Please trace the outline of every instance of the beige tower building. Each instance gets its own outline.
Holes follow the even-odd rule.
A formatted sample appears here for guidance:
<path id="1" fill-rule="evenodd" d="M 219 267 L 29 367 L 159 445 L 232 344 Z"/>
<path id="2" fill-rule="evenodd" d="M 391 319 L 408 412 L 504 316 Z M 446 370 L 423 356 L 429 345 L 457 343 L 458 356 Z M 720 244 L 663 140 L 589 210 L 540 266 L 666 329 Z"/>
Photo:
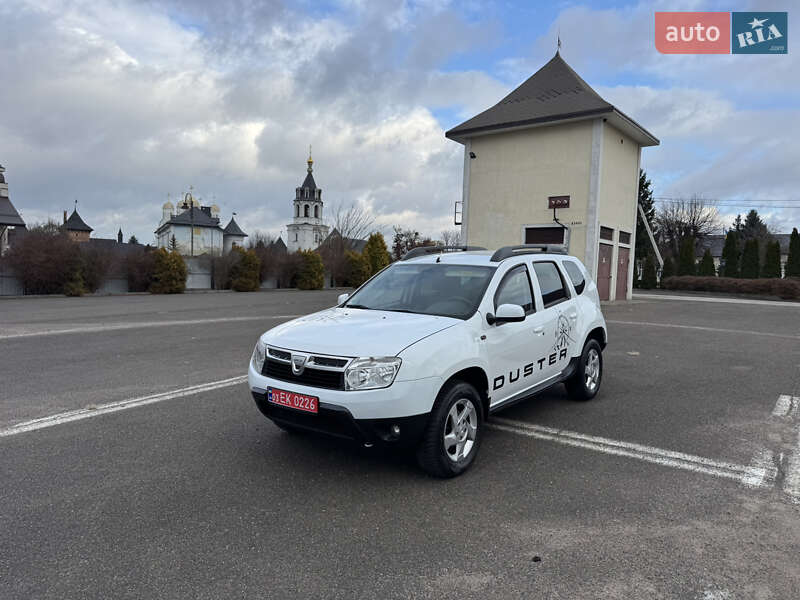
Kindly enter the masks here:
<path id="1" fill-rule="evenodd" d="M 596 280 L 603 299 L 629 299 L 631 295 L 637 212 L 638 176 L 642 147 L 658 145 L 658 139 L 614 106 L 604 100 L 557 54 L 548 63 L 497 104 L 447 132 L 447 137 L 464 145 L 463 199 L 456 206 L 456 224 L 461 224 L 461 242 L 490 248 L 523 243 L 557 243 L 566 245 L 570 253 L 583 261 Z"/>

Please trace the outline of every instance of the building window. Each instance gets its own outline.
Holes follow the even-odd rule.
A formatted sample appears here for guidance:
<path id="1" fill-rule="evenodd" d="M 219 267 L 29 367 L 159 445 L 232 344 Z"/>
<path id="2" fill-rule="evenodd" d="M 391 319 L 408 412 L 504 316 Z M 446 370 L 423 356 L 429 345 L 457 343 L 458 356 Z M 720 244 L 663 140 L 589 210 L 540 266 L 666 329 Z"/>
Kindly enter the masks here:
<path id="1" fill-rule="evenodd" d="M 630 244 L 631 234 L 627 232 L 621 231 L 619 231 L 619 242 L 623 244 L 629 245 Z"/>
<path id="2" fill-rule="evenodd" d="M 298 240 L 298 235 L 296 232 L 294 236 L 294 241 L 297 242 Z"/>
<path id="3" fill-rule="evenodd" d="M 601 225 L 600 230 L 600 238 L 604 240 L 613 241 L 613 228 L 606 227 Z"/>
<path id="4" fill-rule="evenodd" d="M 296 205 L 295 208 L 296 208 L 295 212 L 295 216 L 298 217 L 299 217 L 300 213 L 300 209 L 299 205 Z"/>
<path id="5" fill-rule="evenodd" d="M 314 209 L 314 216 L 315 218 L 319 218 L 319 206 L 315 206 Z"/>
<path id="6" fill-rule="evenodd" d="M 559 226 L 554 227 L 529 227 L 525 228 L 525 244 L 564 244 L 565 229 Z"/>
<path id="7" fill-rule="evenodd" d="M 309 198 L 309 188 L 305 188 L 305 198 Z"/>
<path id="8" fill-rule="evenodd" d="M 304 217 L 309 217 L 309 205 L 306 204 L 304 207 Z"/>

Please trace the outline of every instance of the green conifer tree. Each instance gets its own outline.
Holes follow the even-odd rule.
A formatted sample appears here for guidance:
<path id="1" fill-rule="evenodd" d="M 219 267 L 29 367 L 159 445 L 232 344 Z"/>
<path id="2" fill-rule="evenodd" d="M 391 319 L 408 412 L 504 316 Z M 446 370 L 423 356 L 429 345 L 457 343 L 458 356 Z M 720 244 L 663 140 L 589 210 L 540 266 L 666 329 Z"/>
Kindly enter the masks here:
<path id="1" fill-rule="evenodd" d="M 741 262 L 741 277 L 744 278 L 755 279 L 759 277 L 759 244 L 757 239 L 753 238 L 746 242 L 743 250 Z"/>
<path id="2" fill-rule="evenodd" d="M 655 263 L 652 254 L 648 253 L 646 256 L 643 268 L 642 278 L 640 284 L 641 288 L 646 289 L 652 289 L 657 287 L 657 277 Z"/>
<path id="3" fill-rule="evenodd" d="M 716 276 L 716 272 L 713 259 L 711 255 L 710 249 L 707 248 L 704 253 L 702 258 L 698 265 L 698 276 L 711 277 Z"/>
<path id="4" fill-rule="evenodd" d="M 768 278 L 781 278 L 780 243 L 777 241 L 767 243 L 764 265 L 761 273 L 761 277 Z"/>
<path id="5" fill-rule="evenodd" d="M 734 278 L 739 277 L 739 259 L 738 236 L 734 229 L 728 231 L 725 239 L 725 243 L 722 254 L 722 263 L 720 267 L 720 276 Z"/>
<path id="6" fill-rule="evenodd" d="M 690 237 L 686 237 L 681 241 L 678 266 L 678 276 L 692 276 L 696 274 L 695 255 L 695 247 L 694 238 Z"/>
<path id="7" fill-rule="evenodd" d="M 792 232 L 790 236 L 789 251 L 786 266 L 786 277 L 800 277 L 800 235 L 797 228 L 793 228 Z"/>

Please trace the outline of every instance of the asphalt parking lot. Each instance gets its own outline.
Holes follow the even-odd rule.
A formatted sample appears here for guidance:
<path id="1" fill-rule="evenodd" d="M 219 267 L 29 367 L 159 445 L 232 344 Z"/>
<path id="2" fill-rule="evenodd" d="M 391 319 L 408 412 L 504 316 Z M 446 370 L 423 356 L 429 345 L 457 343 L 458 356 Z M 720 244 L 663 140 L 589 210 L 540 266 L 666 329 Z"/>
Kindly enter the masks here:
<path id="1" fill-rule="evenodd" d="M 647 297 L 604 307 L 610 338 L 601 393 L 589 404 L 572 403 L 560 387 L 496 415 L 473 468 L 457 480 L 428 479 L 406 457 L 352 447 L 326 439 L 282 433 L 257 412 L 242 378 L 257 335 L 279 322 L 333 304 L 338 292 L 277 291 L 264 293 L 0 300 L 0 598 L 610 598 L 787 599 L 800 597 L 800 308 L 797 304 L 718 302 Z"/>

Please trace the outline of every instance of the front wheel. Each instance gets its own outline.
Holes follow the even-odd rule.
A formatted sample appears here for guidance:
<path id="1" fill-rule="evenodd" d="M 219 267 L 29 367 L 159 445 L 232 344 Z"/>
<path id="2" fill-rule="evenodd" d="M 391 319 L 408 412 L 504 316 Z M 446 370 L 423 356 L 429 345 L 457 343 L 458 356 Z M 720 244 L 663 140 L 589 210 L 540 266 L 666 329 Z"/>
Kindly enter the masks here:
<path id="1" fill-rule="evenodd" d="M 602 350 L 597 340 L 591 339 L 586 342 L 575 373 L 565 384 L 569 394 L 573 399 L 583 401 L 591 400 L 598 393 L 602 378 L 603 361 L 602 356 Z"/>
<path id="2" fill-rule="evenodd" d="M 481 398 L 476 389 L 470 384 L 460 381 L 448 383 L 440 392 L 432 411 L 417 452 L 418 464 L 428 473 L 436 477 L 449 478 L 459 475 L 468 469 L 476 457 L 483 434 L 483 420 Z"/>

